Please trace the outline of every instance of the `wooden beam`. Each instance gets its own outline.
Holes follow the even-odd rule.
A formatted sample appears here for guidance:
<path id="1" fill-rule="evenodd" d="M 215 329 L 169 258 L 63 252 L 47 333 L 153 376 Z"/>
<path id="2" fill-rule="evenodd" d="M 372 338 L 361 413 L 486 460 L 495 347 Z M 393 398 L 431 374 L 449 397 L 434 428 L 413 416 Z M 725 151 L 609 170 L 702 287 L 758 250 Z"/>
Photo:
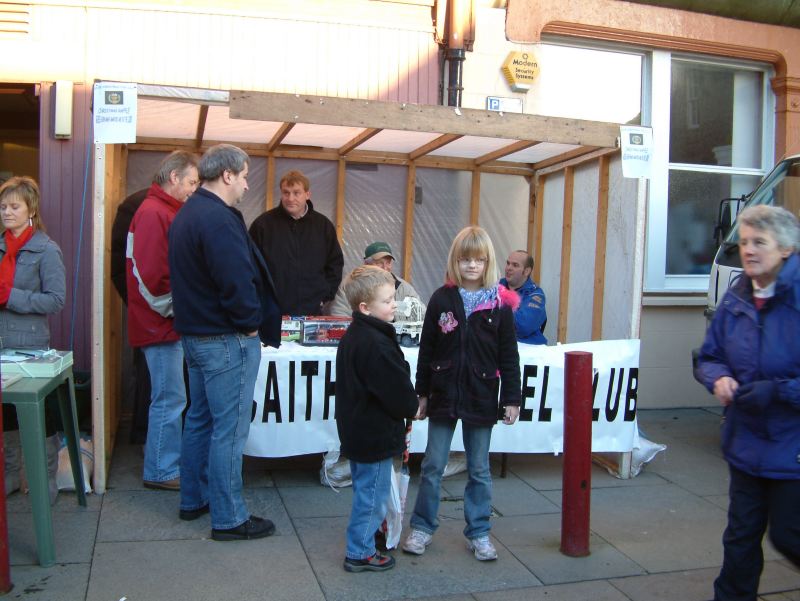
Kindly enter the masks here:
<path id="1" fill-rule="evenodd" d="M 528 148 L 538 144 L 541 142 L 533 141 L 521 140 L 476 158 L 474 162 L 476 166 L 480 166 L 486 163 Z"/>
<path id="2" fill-rule="evenodd" d="M 608 215 L 609 173 L 609 156 L 602 156 L 599 160 L 598 168 L 599 172 L 596 236 L 594 275 L 594 292 L 592 318 L 592 340 L 602 340 L 602 329 L 604 302 L 605 272 Z"/>
<path id="3" fill-rule="evenodd" d="M 341 156 L 346 155 L 357 147 L 376 135 L 383 130 L 379 128 L 367 128 L 359 134 L 339 148 L 338 151 Z"/>
<path id="4" fill-rule="evenodd" d="M 533 163 L 533 169 L 537 171 L 562 163 L 564 163 L 572 158 L 579 157 L 595 150 L 595 148 L 590 148 L 583 147 L 574 149 L 535 163 Z"/>
<path id="5" fill-rule="evenodd" d="M 539 170 L 534 163 L 534 169 L 537 169 L 537 174 L 541 174 L 545 175 L 563 170 L 567 167 L 574 167 L 587 162 L 593 161 L 602 156 L 615 154 L 620 151 L 617 149 L 595 149 L 567 160 Z"/>
<path id="6" fill-rule="evenodd" d="M 343 242 L 343 228 L 345 208 L 345 189 L 346 167 L 346 161 L 342 158 L 338 159 L 337 180 L 337 189 L 335 211 L 335 227 L 340 246 Z"/>
<path id="7" fill-rule="evenodd" d="M 536 225 L 536 220 L 535 216 L 536 210 L 536 187 L 535 178 L 528 178 L 529 189 L 528 212 L 528 225 L 526 239 L 526 244 L 525 248 L 528 253 L 535 258 L 534 249 L 534 242 L 536 238 L 536 233 L 535 229 Z"/>
<path id="8" fill-rule="evenodd" d="M 616 146 L 619 130 L 619 124 L 525 114 L 505 113 L 485 110 L 442 106 L 384 102 L 370 100 L 314 96 L 268 92 L 258 92 L 231 90 L 229 105 L 230 118 L 356 127 L 393 129 L 404 131 L 433 132 L 499 138 L 518 139 L 522 131 L 526 139 L 547 142 L 611 148 Z"/>
<path id="9" fill-rule="evenodd" d="M 561 260 L 561 268 L 559 292 L 559 300 L 557 330 L 557 342 L 567 343 L 569 296 L 570 289 L 569 282 L 571 259 L 572 220 L 574 188 L 574 167 L 567 167 L 564 171 L 564 187 Z"/>
<path id="10" fill-rule="evenodd" d="M 265 193 L 265 210 L 269 210 L 275 207 L 274 196 L 275 170 L 275 160 L 273 154 L 269 154 L 267 158 L 266 179 L 265 184 L 266 188 Z"/>
<path id="11" fill-rule="evenodd" d="M 480 171 L 476 169 L 472 171 L 471 190 L 470 219 L 470 225 L 479 225 L 480 201 Z"/>
<path id="12" fill-rule="evenodd" d="M 195 142 L 195 147 L 200 148 L 202 144 L 203 140 L 204 132 L 206 125 L 208 113 L 209 105 L 201 105 L 198 117 L 198 122 L 196 131 Z"/>
<path id="13" fill-rule="evenodd" d="M 414 213 L 416 193 L 416 164 L 412 161 L 408 166 L 406 186 L 406 195 L 404 221 L 403 254 L 403 279 L 410 282 L 411 280 L 413 253 L 413 229 Z"/>
<path id="14" fill-rule="evenodd" d="M 450 134 L 445 134 L 440 136 L 428 143 L 410 152 L 407 157 L 411 160 L 414 160 L 435 150 L 445 145 L 462 137 L 462 135 Z"/>
<path id="15" fill-rule="evenodd" d="M 534 281 L 538 283 L 541 281 L 541 269 L 543 222 L 543 216 L 545 196 L 545 188 L 546 176 L 539 178 L 532 178 L 532 186 L 535 186 L 535 197 L 536 207 L 534 223 L 535 230 L 534 243 L 535 247 L 533 277 Z"/>
<path id="16" fill-rule="evenodd" d="M 267 151 L 270 152 L 274 151 L 282 142 L 294 126 L 294 123 L 288 123 L 284 122 L 279 128 L 273 136 L 271 140 L 267 143 L 266 148 Z"/>

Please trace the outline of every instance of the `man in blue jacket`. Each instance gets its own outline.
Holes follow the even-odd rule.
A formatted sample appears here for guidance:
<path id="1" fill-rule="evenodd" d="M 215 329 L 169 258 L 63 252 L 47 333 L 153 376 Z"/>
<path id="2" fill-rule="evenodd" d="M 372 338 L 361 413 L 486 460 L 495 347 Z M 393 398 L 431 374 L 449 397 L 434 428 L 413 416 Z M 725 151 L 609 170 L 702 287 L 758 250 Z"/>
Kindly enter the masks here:
<path id="1" fill-rule="evenodd" d="M 259 337 L 267 344 L 278 347 L 280 338 L 280 318 L 271 277 L 262 257 L 251 241 L 241 213 L 234 207 L 248 189 L 249 156 L 238 147 L 222 144 L 209 149 L 199 162 L 199 174 L 203 184 L 188 200 L 173 222 L 169 234 L 169 259 L 175 319 L 174 327 L 181 337 L 189 373 L 191 404 L 185 419 L 181 453 L 181 488 L 180 519 L 193 520 L 211 512 L 212 539 L 222 541 L 254 539 L 268 536 L 275 531 L 271 521 L 249 514 L 242 495 L 242 453 L 248 435 L 254 387 L 261 356 Z"/>
<path id="2" fill-rule="evenodd" d="M 543 333 L 547 318 L 545 304 L 545 295 L 542 289 L 530 279 L 533 267 L 533 257 L 525 251 L 517 250 L 511 252 L 506 262 L 505 273 L 506 277 L 500 280 L 501 284 L 518 293 L 520 297 L 520 304 L 515 314 L 515 325 L 518 342 L 530 344 L 547 344 L 547 340 Z"/>

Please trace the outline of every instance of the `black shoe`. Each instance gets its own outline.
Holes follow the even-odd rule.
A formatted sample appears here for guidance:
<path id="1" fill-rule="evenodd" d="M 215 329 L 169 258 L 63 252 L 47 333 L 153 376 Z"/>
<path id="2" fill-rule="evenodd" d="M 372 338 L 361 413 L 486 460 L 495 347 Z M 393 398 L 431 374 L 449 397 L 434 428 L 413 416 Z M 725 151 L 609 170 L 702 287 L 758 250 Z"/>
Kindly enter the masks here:
<path id="1" fill-rule="evenodd" d="M 195 520 L 208 513 L 209 513 L 209 505 L 207 504 L 199 508 L 191 510 L 180 509 L 179 514 L 179 519 L 186 521 L 191 521 Z"/>
<path id="2" fill-rule="evenodd" d="M 236 527 L 229 529 L 212 529 L 212 539 L 218 541 L 226 541 L 247 540 L 261 538 L 269 536 L 273 534 L 275 530 L 275 526 L 270 520 L 251 515 L 248 520 Z"/>
<path id="3" fill-rule="evenodd" d="M 374 555 L 366 559 L 361 560 L 346 558 L 343 566 L 346 571 L 351 572 L 374 571 L 385 571 L 394 567 L 396 561 L 393 557 L 386 555 L 382 555 L 376 552 Z"/>

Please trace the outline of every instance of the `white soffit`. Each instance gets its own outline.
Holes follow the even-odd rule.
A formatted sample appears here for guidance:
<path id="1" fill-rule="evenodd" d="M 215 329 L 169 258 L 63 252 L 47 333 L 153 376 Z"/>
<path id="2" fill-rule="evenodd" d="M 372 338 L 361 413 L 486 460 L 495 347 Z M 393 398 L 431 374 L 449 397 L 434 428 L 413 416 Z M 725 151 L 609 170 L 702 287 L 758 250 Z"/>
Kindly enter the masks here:
<path id="1" fill-rule="evenodd" d="M 541 143 L 527 149 L 502 157 L 502 161 L 508 161 L 526 163 L 536 163 L 573 150 L 580 148 L 580 146 L 564 144 L 548 143 Z"/>
<path id="2" fill-rule="evenodd" d="M 380 132 L 364 143 L 358 146 L 358 150 L 408 153 L 421 147 L 442 135 L 438 133 L 392 130 L 386 129 Z"/>
<path id="3" fill-rule="evenodd" d="M 472 136 L 465 136 L 429 153 L 433 155 L 473 159 L 478 157 L 500 149 L 517 141 L 512 139 L 478 137 Z"/>
<path id="4" fill-rule="evenodd" d="M 144 137 L 194 139 L 196 135 L 200 109 L 200 105 L 186 102 L 155 100 L 139 97 L 137 109 L 137 138 Z"/>
<path id="5" fill-rule="evenodd" d="M 270 141 L 282 124 L 274 122 L 229 119 L 229 106 L 210 106 L 207 117 L 203 138 L 207 140 L 212 140 L 236 143 L 246 143 L 265 144 Z"/>

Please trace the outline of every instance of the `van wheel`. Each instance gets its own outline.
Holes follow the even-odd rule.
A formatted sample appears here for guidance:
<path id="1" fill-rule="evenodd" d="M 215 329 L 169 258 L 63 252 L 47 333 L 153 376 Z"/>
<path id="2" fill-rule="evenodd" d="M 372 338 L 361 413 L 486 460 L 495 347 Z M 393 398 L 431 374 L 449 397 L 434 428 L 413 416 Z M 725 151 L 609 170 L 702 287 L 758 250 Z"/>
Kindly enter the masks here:
<path id="1" fill-rule="evenodd" d="M 400 338 L 399 344 L 404 347 L 413 347 L 414 345 L 413 341 L 410 335 L 408 334 L 402 334 Z"/>

